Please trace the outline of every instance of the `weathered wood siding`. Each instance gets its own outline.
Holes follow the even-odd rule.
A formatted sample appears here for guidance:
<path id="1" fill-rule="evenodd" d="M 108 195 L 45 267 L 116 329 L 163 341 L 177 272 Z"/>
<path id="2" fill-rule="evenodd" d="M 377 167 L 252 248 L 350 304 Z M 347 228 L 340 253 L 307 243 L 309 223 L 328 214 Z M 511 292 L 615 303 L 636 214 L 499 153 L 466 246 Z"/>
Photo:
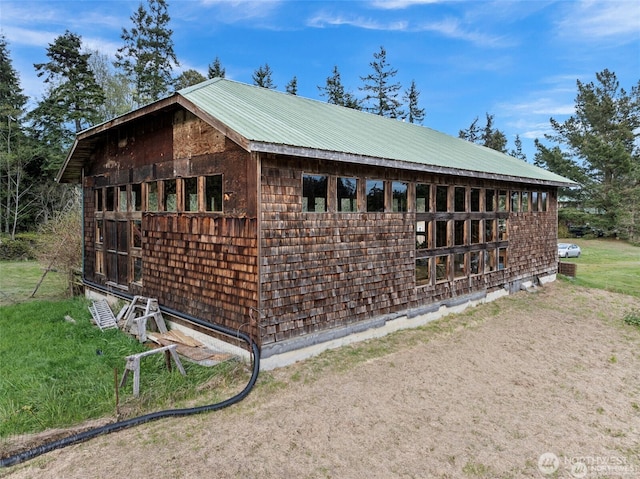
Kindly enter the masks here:
<path id="1" fill-rule="evenodd" d="M 515 185 L 461 177 L 447 177 L 394 170 L 296 158 L 270 156 L 262 160 L 261 191 L 261 300 L 263 344 L 290 339 L 310 333 L 367 320 L 390 313 L 412 309 L 474 292 L 495 290 L 515 280 L 556 273 L 556 220 L 555 199 L 551 198 L 552 189 L 547 189 L 550 197 L 548 211 L 500 214 L 509 217 L 508 268 L 418 287 L 415 280 L 416 216 L 413 206 L 405 213 L 340 213 L 329 211 L 325 213 L 302 212 L 302 174 L 317 174 L 401 181 L 507 189 Z M 527 188 L 520 184 L 516 188 Z"/>
<path id="2" fill-rule="evenodd" d="M 95 283 L 124 290 L 128 293 L 156 297 L 162 305 L 234 329 L 242 328 L 246 331 L 250 311 L 258 306 L 257 165 L 250 154 L 209 125 L 185 110 L 175 109 L 158 115 L 148 115 L 131 123 L 109 131 L 96 143 L 92 163 L 86 167 L 84 185 L 85 277 Z M 207 175 L 222 175 L 223 195 L 223 212 L 178 212 L 134 211 L 96 211 L 95 198 L 96 189 Z M 142 242 L 140 250 L 142 261 L 142 281 L 115 285 L 108 282 L 106 276 L 96 272 L 96 243 L 96 220 L 131 221 L 140 220 L 142 228 Z M 257 328 L 251 332 L 257 338 Z"/>
<path id="3" fill-rule="evenodd" d="M 257 308 L 258 289 L 257 274 L 257 219 L 218 217 L 208 215 L 182 215 L 144 214 L 143 227 L 145 234 L 143 240 L 143 288 L 145 295 L 158 298 L 163 306 L 187 313 L 204 320 L 234 329 L 242 328 L 246 333 L 250 310 Z"/>

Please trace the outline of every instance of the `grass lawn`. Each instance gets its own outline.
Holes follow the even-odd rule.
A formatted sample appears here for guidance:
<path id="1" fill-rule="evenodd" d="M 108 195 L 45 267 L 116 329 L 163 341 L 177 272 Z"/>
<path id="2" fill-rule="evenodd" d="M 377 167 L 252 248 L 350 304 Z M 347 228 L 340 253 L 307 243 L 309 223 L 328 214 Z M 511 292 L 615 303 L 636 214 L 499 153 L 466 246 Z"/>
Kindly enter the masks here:
<path id="1" fill-rule="evenodd" d="M 30 297 L 44 273 L 43 265 L 35 261 L 0 261 L 0 306 L 19 303 L 35 299 L 37 300 L 48 299 L 59 299 L 65 296 L 67 289 L 66 277 L 58 272 L 52 271 L 48 272 L 44 280 L 38 290 L 34 298 Z"/>
<path id="2" fill-rule="evenodd" d="M 578 285 L 611 291 L 640 297 L 640 247 L 633 246 L 626 242 L 616 240 L 600 239 L 563 239 L 558 242 L 576 243 L 580 246 L 582 253 L 579 258 L 562 259 L 563 262 L 577 263 L 577 275 L 574 282 Z"/>
<path id="3" fill-rule="evenodd" d="M 126 355 L 147 350 L 145 345 L 116 329 L 102 331 L 91 323 L 87 299 L 78 298 L 59 301 L 31 301 L 20 304 L 0 307 L 0 414 L 0 438 L 73 425 L 89 419 L 116 415 L 116 384 L 122 376 Z M 141 394 L 139 398 L 132 397 L 132 378 L 119 393 L 120 404 L 118 410 L 122 417 L 134 416 L 142 413 L 175 407 L 198 396 L 198 405 L 214 403 L 226 398 L 225 382 L 241 376 L 240 385 L 244 387 L 245 367 L 234 360 L 211 367 L 205 367 L 183 360 L 187 376 L 183 377 L 176 368 L 168 373 L 164 361 L 164 355 L 154 355 L 144 358 L 141 377 Z M 72 317 L 75 323 L 64 320 L 65 315 Z"/>

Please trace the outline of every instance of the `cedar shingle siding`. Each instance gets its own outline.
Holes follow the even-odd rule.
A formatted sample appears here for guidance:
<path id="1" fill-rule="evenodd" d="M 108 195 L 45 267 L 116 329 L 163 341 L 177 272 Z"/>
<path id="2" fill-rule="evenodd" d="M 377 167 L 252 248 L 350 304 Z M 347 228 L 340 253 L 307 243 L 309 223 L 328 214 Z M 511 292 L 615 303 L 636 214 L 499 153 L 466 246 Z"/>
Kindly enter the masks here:
<path id="1" fill-rule="evenodd" d="M 261 124 L 253 129 L 266 137 L 251 137 L 251 119 L 269 121 L 249 108 L 243 120 L 236 104 L 217 113 L 206 103 L 198 104 L 188 90 L 80 134 L 60 174 L 60 181 L 83 181 L 84 206 L 85 280 L 118 291 L 158 298 L 161 305 L 234 329 L 248 327 L 250 317 L 261 319 L 251 325 L 251 333 L 263 346 L 422 308 L 454 298 L 469 297 L 502 289 L 517 290 L 523 282 L 556 274 L 557 187 L 569 181 L 502 155 L 504 176 L 488 170 L 473 170 L 472 165 L 492 162 L 497 153 L 451 138 L 451 150 L 470 158 L 468 171 L 420 160 L 420 164 L 360 155 L 353 146 L 349 152 L 327 151 L 281 139 L 287 128 Z M 249 100 L 278 94 L 222 81 L 204 83 L 209 102 L 221 87 L 238 88 Z M 356 197 L 337 199 L 339 178 L 346 178 L 358 188 Z M 376 211 L 367 211 L 367 184 L 377 187 Z M 358 112 L 347 112 L 373 125 L 386 120 Z M 282 97 L 303 110 L 310 100 Z M 313 197 L 305 197 L 305 179 L 314 183 Z M 339 108 L 312 103 L 313 109 Z M 313 118 L 304 118 L 305 125 L 314 125 Z M 413 124 L 410 135 L 421 134 Z M 339 117 L 345 109 L 331 110 Z"/>

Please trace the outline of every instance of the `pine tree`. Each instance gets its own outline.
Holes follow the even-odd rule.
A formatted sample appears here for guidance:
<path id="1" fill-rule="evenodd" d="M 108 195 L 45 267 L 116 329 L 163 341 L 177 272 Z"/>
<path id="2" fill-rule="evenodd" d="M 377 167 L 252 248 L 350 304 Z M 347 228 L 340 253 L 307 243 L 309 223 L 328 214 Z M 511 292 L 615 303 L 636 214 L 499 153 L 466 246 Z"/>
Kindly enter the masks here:
<path id="1" fill-rule="evenodd" d="M 216 57 L 213 63 L 209 65 L 208 70 L 208 79 L 219 78 L 225 78 L 226 73 L 225 69 L 221 65 L 219 57 Z"/>
<path id="2" fill-rule="evenodd" d="M 286 92 L 292 95 L 297 95 L 297 89 L 298 91 L 297 82 L 297 78 L 295 75 L 291 80 L 286 86 Z"/>
<path id="3" fill-rule="evenodd" d="M 134 85 L 134 99 L 138 105 L 157 100 L 167 95 L 173 82 L 172 77 L 173 68 L 180 65 L 174 52 L 172 36 L 173 32 L 168 26 L 170 19 L 166 0 L 148 0 L 148 11 L 140 4 L 138 10 L 130 17 L 134 26 L 129 30 L 123 28 L 121 37 L 125 45 L 117 50 L 115 66 L 122 69 L 126 75 Z"/>
<path id="4" fill-rule="evenodd" d="M 515 149 L 511 150 L 509 154 L 509 155 L 518 159 L 520 159 L 526 162 L 527 160 L 526 154 L 523 151 L 522 146 L 522 142 L 518 134 L 516 137 L 514 141 Z"/>
<path id="5" fill-rule="evenodd" d="M 419 97 L 420 93 L 417 89 L 415 82 L 413 79 L 409 88 L 405 93 L 403 100 L 407 103 L 408 107 L 408 111 L 405 117 L 410 123 L 417 123 L 421 124 L 424 119 L 425 115 L 425 110 L 419 108 Z"/>
<path id="6" fill-rule="evenodd" d="M 359 110 L 361 107 L 359 102 L 353 95 L 346 91 L 341 81 L 341 76 L 337 67 L 335 65 L 331 76 L 326 78 L 326 82 L 324 87 L 318 86 L 321 96 L 327 97 L 327 103 L 343 106 L 350 108 Z"/>
<path id="7" fill-rule="evenodd" d="M 459 130 L 459 138 L 490 148 L 503 153 L 507 152 L 506 148 L 507 142 L 506 135 L 501 131 L 493 127 L 493 123 L 494 115 L 486 114 L 486 124 L 484 128 L 480 128 L 478 124 L 478 117 L 476 117 L 468 129 L 464 130 Z"/>
<path id="8" fill-rule="evenodd" d="M 174 83 L 174 87 L 176 91 L 206 81 L 205 77 L 197 71 L 193 69 L 188 69 L 178 76 Z"/>
<path id="9" fill-rule="evenodd" d="M 72 132 L 76 133 L 99 122 L 100 119 L 96 112 L 96 108 L 103 103 L 105 99 L 103 90 L 97 83 L 93 72 L 89 66 L 90 53 L 81 53 L 81 37 L 67 30 L 64 34 L 56 38 L 49 46 L 46 53 L 51 61 L 34 65 L 39 77 L 44 77 L 44 82 L 50 86 L 47 99 L 40 104 L 49 110 L 62 123 L 69 123 L 73 125 Z"/>
<path id="10" fill-rule="evenodd" d="M 640 243 L 640 142 L 640 81 L 633 85 L 629 93 L 621 87 L 615 73 L 606 69 L 596 74 L 596 82 L 585 83 L 577 81 L 578 92 L 575 101 L 575 114 L 562 124 L 551 118 L 551 125 L 554 131 L 554 135 L 546 135 L 546 139 L 564 146 L 574 165 L 582 165 L 583 178 L 568 177 L 580 182 L 588 196 L 588 205 L 603 212 L 607 227 L 617 231 L 619 235 L 632 241 Z"/>
<path id="11" fill-rule="evenodd" d="M 271 89 L 277 88 L 272 80 L 272 72 L 267 62 L 265 65 L 258 68 L 253 74 L 252 78 L 255 86 Z"/>
<path id="12" fill-rule="evenodd" d="M 374 53 L 374 60 L 369 64 L 374 71 L 361 79 L 365 84 L 360 90 L 367 92 L 363 102 L 370 102 L 370 106 L 365 107 L 365 110 L 376 114 L 382 116 L 393 118 L 398 118 L 402 117 L 401 102 L 396 99 L 402 86 L 398 83 L 392 83 L 397 73 L 396 69 L 391 68 L 386 59 L 386 50 L 381 45 L 379 53 Z"/>

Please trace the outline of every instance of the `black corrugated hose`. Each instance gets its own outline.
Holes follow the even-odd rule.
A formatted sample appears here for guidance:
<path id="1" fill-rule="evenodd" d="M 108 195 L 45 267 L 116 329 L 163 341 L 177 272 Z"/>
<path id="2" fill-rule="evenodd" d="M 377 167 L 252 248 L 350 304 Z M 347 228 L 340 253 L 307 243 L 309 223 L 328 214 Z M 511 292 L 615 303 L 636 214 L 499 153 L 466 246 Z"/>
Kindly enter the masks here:
<path id="1" fill-rule="evenodd" d="M 224 327 L 205 322 L 194 317 L 161 306 L 161 310 L 168 313 L 229 336 L 238 338 L 248 343 L 253 357 L 252 375 L 248 383 L 240 393 L 224 401 L 214 404 L 190 408 L 160 411 L 98 427 L 61 439 L 47 443 L 8 457 L 0 459 L 0 467 L 7 467 L 21 463 L 51 451 L 89 440 L 98 436 L 107 434 L 156 420 L 169 417 L 182 417 L 206 412 L 219 410 L 232 405 L 244 399 L 255 385 L 258 377 L 260 365 L 260 352 L 256 343 L 246 334 L 239 331 L 234 331 Z M 85 280 L 85 282 L 95 288 L 105 290 L 100 285 L 94 284 Z M 133 297 L 119 293 L 118 295 L 129 299 Z"/>

